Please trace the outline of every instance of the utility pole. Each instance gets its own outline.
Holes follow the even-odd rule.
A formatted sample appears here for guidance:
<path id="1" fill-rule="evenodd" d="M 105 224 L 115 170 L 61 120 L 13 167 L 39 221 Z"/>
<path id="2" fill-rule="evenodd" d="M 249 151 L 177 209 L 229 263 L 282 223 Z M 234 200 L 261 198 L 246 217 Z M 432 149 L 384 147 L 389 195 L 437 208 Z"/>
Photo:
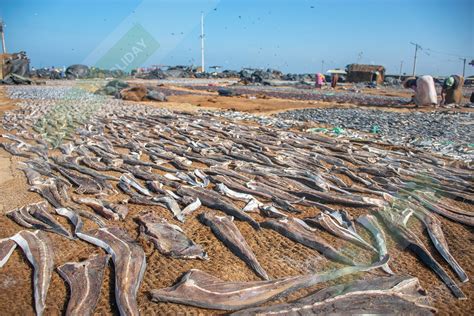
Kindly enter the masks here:
<path id="1" fill-rule="evenodd" d="M 3 22 L 3 19 L 0 19 L 0 32 L 2 43 L 2 49 L 4 54 L 6 54 L 7 53 L 6 48 L 5 41 L 4 30 L 4 26 L 5 26 Z"/>
<path id="2" fill-rule="evenodd" d="M 204 15 L 205 14 L 201 13 L 201 50 L 201 71 L 204 72 L 205 72 L 205 65 L 204 48 Z"/>
<path id="3" fill-rule="evenodd" d="M 422 49 L 420 45 L 416 43 L 411 42 L 409 43 L 415 46 L 415 48 L 414 63 L 413 67 L 413 71 L 412 76 L 415 76 L 416 70 L 417 54 L 418 49 Z"/>
<path id="4" fill-rule="evenodd" d="M 463 75 L 462 75 L 464 79 L 465 75 L 465 71 L 466 63 L 467 59 L 465 58 L 461 58 L 459 59 L 463 61 Z"/>
<path id="5" fill-rule="evenodd" d="M 402 60 L 400 64 L 399 79 L 400 80 L 401 80 L 402 72 L 403 65 L 404 61 Z"/>
<path id="6" fill-rule="evenodd" d="M 324 74 L 324 66 L 325 62 L 326 61 L 322 60 L 322 64 L 321 73 Z"/>

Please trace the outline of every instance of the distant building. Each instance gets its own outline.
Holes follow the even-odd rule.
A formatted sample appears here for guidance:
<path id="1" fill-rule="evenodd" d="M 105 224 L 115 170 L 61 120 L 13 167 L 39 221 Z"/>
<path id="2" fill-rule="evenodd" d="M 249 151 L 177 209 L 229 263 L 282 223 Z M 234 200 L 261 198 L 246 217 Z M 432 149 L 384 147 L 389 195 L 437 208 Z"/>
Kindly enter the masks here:
<path id="1" fill-rule="evenodd" d="M 378 85 L 383 83 L 385 74 L 385 69 L 383 66 L 377 65 L 352 64 L 351 64 L 346 67 L 347 74 L 346 81 L 355 83 L 360 82 L 367 82 L 376 81 Z"/>

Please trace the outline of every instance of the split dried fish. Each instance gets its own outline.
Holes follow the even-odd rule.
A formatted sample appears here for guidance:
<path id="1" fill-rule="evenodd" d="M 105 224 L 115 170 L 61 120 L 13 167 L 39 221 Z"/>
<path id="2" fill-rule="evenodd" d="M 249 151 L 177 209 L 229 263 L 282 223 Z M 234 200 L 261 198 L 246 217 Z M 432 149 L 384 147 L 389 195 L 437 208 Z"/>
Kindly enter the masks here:
<path id="1" fill-rule="evenodd" d="M 157 216 L 152 213 L 146 213 L 137 217 L 137 220 L 140 225 L 140 230 L 146 237 L 152 241 L 158 251 L 164 255 L 170 256 L 174 258 L 187 259 L 208 259 L 208 256 L 201 246 L 196 244 L 186 236 L 184 232 L 179 226 L 168 223 L 165 219 L 158 218 Z"/>

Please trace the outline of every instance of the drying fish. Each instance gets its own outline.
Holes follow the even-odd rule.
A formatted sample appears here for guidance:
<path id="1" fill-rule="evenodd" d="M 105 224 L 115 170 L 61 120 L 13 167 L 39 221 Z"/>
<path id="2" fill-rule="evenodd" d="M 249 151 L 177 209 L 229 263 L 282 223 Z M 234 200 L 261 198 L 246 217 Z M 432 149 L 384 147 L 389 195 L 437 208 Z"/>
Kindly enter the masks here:
<path id="1" fill-rule="evenodd" d="M 91 178 L 84 176 L 76 174 L 66 169 L 52 164 L 52 168 L 56 170 L 68 180 L 72 184 L 77 188 L 75 191 L 80 194 L 97 194 L 101 193 L 103 188 L 95 181 Z"/>
<path id="2" fill-rule="evenodd" d="M 94 213 L 77 208 L 70 207 L 71 210 L 79 215 L 88 219 L 92 221 L 98 225 L 100 227 L 105 227 L 106 225 L 106 223 L 104 222 L 102 217 L 97 215 Z"/>
<path id="3" fill-rule="evenodd" d="M 259 209 L 264 216 L 272 218 L 286 218 L 287 216 L 287 215 L 279 211 L 274 207 L 270 205 L 261 205 L 260 204 Z"/>
<path id="4" fill-rule="evenodd" d="M 210 183 L 210 179 L 209 178 L 204 172 L 198 169 L 195 169 L 194 171 L 194 175 L 199 178 L 202 182 L 202 187 L 206 188 L 207 187 L 208 187 Z"/>
<path id="5" fill-rule="evenodd" d="M 228 188 L 228 187 L 221 183 L 216 184 L 216 190 L 220 193 L 224 195 L 235 200 L 239 200 L 242 201 L 247 202 L 253 199 L 255 199 L 252 195 L 244 193 L 240 193 L 232 190 Z"/>
<path id="6" fill-rule="evenodd" d="M 298 214 L 302 212 L 291 205 L 293 204 L 297 204 L 301 202 L 304 198 L 298 201 L 291 203 L 287 201 L 274 196 L 273 195 L 271 199 L 275 206 L 276 206 L 282 209 L 287 212 L 293 213 L 297 213 Z"/>
<path id="7" fill-rule="evenodd" d="M 157 181 L 147 181 L 146 184 L 147 186 L 152 192 L 165 195 L 166 193 L 167 192 L 163 189 L 163 185 L 161 182 Z"/>
<path id="8" fill-rule="evenodd" d="M 188 174 L 181 172 L 177 172 L 176 175 L 177 178 L 183 181 L 192 186 L 196 186 L 204 188 L 204 184 L 198 181 L 196 177 L 193 173 Z"/>
<path id="9" fill-rule="evenodd" d="M 207 207 L 221 211 L 236 218 L 240 220 L 246 221 L 256 229 L 260 229 L 260 225 L 256 221 L 233 205 L 232 202 L 218 194 L 218 193 L 200 188 L 192 188 L 181 186 L 176 192 L 182 196 L 190 196 L 199 198 L 202 204 Z"/>
<path id="10" fill-rule="evenodd" d="M 294 241 L 316 250 L 329 259 L 348 265 L 355 265 L 353 260 L 341 254 L 324 240 L 315 233 L 315 230 L 310 227 L 301 220 L 296 218 L 285 218 L 287 219 L 273 220 L 269 220 L 261 224 L 262 227 L 274 230 L 286 237 Z"/>
<path id="11" fill-rule="evenodd" d="M 72 155 L 73 152 L 76 148 L 73 143 L 69 142 L 67 143 L 61 144 L 58 148 L 64 155 L 68 156 Z"/>
<path id="12" fill-rule="evenodd" d="M 225 184 L 228 188 L 241 192 L 243 192 L 265 199 L 269 200 L 272 196 L 270 193 L 258 191 L 250 188 L 245 187 L 247 186 L 242 185 L 235 181 L 223 176 L 218 175 L 216 176 L 212 176 L 211 179 L 214 183 L 221 183 Z"/>
<path id="13" fill-rule="evenodd" d="M 21 149 L 21 146 L 12 144 L 10 143 L 0 143 L 0 147 L 3 147 L 5 150 L 6 151 L 12 155 L 27 158 L 32 158 L 32 155 L 27 153 L 26 153 L 24 149 Z"/>
<path id="14" fill-rule="evenodd" d="M 151 196 L 150 192 L 145 188 L 141 186 L 138 182 L 129 176 L 128 176 L 124 174 L 120 177 L 120 182 L 123 182 L 129 185 L 135 189 L 140 193 L 146 196 Z"/>
<path id="15" fill-rule="evenodd" d="M 337 285 L 329 287 L 291 303 L 286 303 L 263 307 L 252 308 L 239 311 L 231 315 L 284 315 L 288 316 L 313 315 L 333 315 L 337 314 L 358 315 L 366 314 L 375 315 L 398 314 L 429 315 L 435 314 L 437 310 L 430 305 L 425 290 L 421 287 L 418 278 L 399 276 L 394 276 L 390 277 L 381 277 L 370 280 L 361 280 L 345 284 Z"/>
<path id="16" fill-rule="evenodd" d="M 382 229 L 377 220 L 373 215 L 368 214 L 357 218 L 357 222 L 369 231 L 375 239 L 377 251 L 380 259 L 386 256 L 388 252 L 386 245 L 386 239 Z M 393 275 L 394 273 L 390 268 L 387 263 L 386 265 L 382 266 L 382 270 L 389 274 Z"/>
<path id="17" fill-rule="evenodd" d="M 262 203 L 257 200 L 258 199 L 253 198 L 251 199 L 250 199 L 243 209 L 243 211 L 248 212 L 254 212 L 260 208 L 258 207 L 262 205 Z"/>
<path id="18" fill-rule="evenodd" d="M 258 192 L 260 192 L 269 196 L 270 197 L 275 196 L 281 199 L 288 200 L 292 200 L 296 199 L 296 197 L 286 192 L 281 190 L 274 187 L 269 186 L 259 182 L 252 181 L 245 183 L 248 188 Z"/>
<path id="19" fill-rule="evenodd" d="M 398 237 L 400 243 L 406 248 L 413 252 L 430 268 L 435 272 L 451 291 L 457 299 L 466 299 L 466 296 L 454 281 L 450 277 L 443 268 L 432 256 L 429 251 L 415 233 L 414 233 L 405 226 L 409 216 L 401 217 L 394 214 L 396 213 L 387 210 L 378 213 L 393 234 Z"/>
<path id="20" fill-rule="evenodd" d="M 47 202 L 40 202 L 27 205 L 20 208 L 14 209 L 6 213 L 7 216 L 14 221 L 19 225 L 28 228 L 32 228 L 44 230 L 56 233 L 63 236 L 67 238 L 72 238 L 72 237 L 68 230 L 61 225 L 58 221 L 47 212 Z"/>
<path id="21" fill-rule="evenodd" d="M 53 257 L 54 259 L 54 254 L 50 240 L 44 232 L 37 230 L 33 232 L 24 230 L 11 237 L 23 251 L 34 270 L 34 290 L 35 310 L 37 315 L 42 315 L 45 307 L 46 298 L 54 266 Z"/>
<path id="22" fill-rule="evenodd" d="M 38 193 L 44 198 L 52 205 L 56 208 L 63 207 L 65 206 L 69 199 L 64 187 L 59 181 L 53 178 L 50 178 L 41 183 L 38 183 L 32 186 L 31 186 L 30 190 Z"/>
<path id="23" fill-rule="evenodd" d="M 28 184 L 32 186 L 36 184 L 40 184 L 42 183 L 41 174 L 34 169 L 29 167 L 26 164 L 22 167 L 18 169 L 20 169 L 24 172 L 26 177 L 28 181 Z"/>
<path id="24" fill-rule="evenodd" d="M 449 211 L 439 205 L 429 201 L 414 193 L 405 190 L 401 190 L 402 192 L 407 193 L 414 198 L 420 202 L 423 206 L 431 211 L 443 216 L 454 221 L 458 222 L 471 227 L 474 227 L 474 216 L 469 216 Z"/>
<path id="25" fill-rule="evenodd" d="M 431 240 L 438 251 L 441 255 L 456 273 L 462 282 L 467 282 L 469 279 L 465 271 L 464 270 L 455 259 L 450 252 L 449 247 L 442 230 L 440 222 L 436 215 L 423 210 L 424 209 L 419 209 L 413 214 L 423 222 L 427 230 Z"/>
<path id="26" fill-rule="evenodd" d="M 146 258 L 143 249 L 133 240 L 128 235 L 123 229 L 114 227 L 110 228 L 102 228 L 85 232 L 78 230 L 78 225 L 82 226 L 82 222 L 77 218 L 71 217 L 73 222 L 76 226 L 76 234 L 79 238 L 104 249 L 111 255 L 114 263 L 115 271 L 115 297 L 119 311 L 121 315 L 139 315 L 136 299 L 137 292 L 143 277 L 146 267 Z M 72 215 L 69 213 L 64 213 L 68 217 Z"/>
<path id="27" fill-rule="evenodd" d="M 120 181 L 117 186 L 125 193 L 131 197 L 128 201 L 130 203 L 142 205 L 160 205 L 162 204 L 153 201 L 152 198 L 147 198 L 135 192 L 131 189 L 130 185 L 125 182 L 121 181 Z"/>
<path id="28" fill-rule="evenodd" d="M 181 259 L 208 259 L 207 255 L 200 245 L 198 245 L 188 238 L 180 227 L 176 225 L 170 224 L 164 219 L 158 218 L 152 212 L 137 216 L 137 220 L 140 225 L 140 230 L 146 237 L 146 238 L 151 240 L 159 252 L 165 255 Z"/>
<path id="29" fill-rule="evenodd" d="M 104 180 L 109 180 L 118 181 L 117 177 L 108 175 L 102 174 L 92 169 L 82 166 L 78 165 L 77 163 L 70 161 L 66 158 L 62 157 L 51 157 L 54 163 L 68 169 L 74 170 L 79 172 L 82 174 L 88 175 L 95 179 L 103 188 L 109 188 L 103 184 L 108 183 Z M 75 160 L 77 158 L 71 157 Z"/>
<path id="30" fill-rule="evenodd" d="M 109 255 L 95 255 L 87 260 L 80 262 L 73 262 L 64 264 L 58 267 L 57 269 L 60 275 L 65 279 L 69 286 L 70 290 L 70 297 L 66 311 L 66 315 L 92 315 L 100 297 L 101 288 L 103 281 L 104 272 L 110 257 Z"/>
<path id="31" fill-rule="evenodd" d="M 310 192 L 294 192 L 294 195 L 305 198 L 306 200 L 334 204 L 339 204 L 351 207 L 381 207 L 386 204 L 383 200 L 379 199 L 353 195 L 346 195 L 330 193 L 320 192 L 314 190 Z"/>
<path id="32" fill-rule="evenodd" d="M 28 213 L 37 219 L 41 221 L 50 227 L 48 230 L 64 236 L 68 238 L 72 238 L 72 237 L 68 230 L 63 227 L 58 221 L 47 212 L 47 206 L 46 202 L 41 202 L 35 204 L 26 206 Z"/>
<path id="33" fill-rule="evenodd" d="M 88 206 L 93 209 L 96 213 L 105 218 L 109 220 L 113 220 L 116 221 L 120 219 L 120 216 L 110 208 L 106 207 L 102 201 L 97 199 L 84 197 L 72 197 L 73 201 L 78 204 L 83 204 Z"/>
<path id="34" fill-rule="evenodd" d="M 298 290 L 309 287 L 322 282 L 326 282 L 347 275 L 364 271 L 369 271 L 378 267 L 387 261 L 386 260 L 370 266 L 356 266 L 348 267 L 324 273 L 315 273 L 308 275 L 289 277 L 275 280 L 247 282 L 234 282 L 224 281 L 214 276 L 194 268 L 184 275 L 178 283 L 171 287 L 158 290 L 152 290 L 151 293 L 152 300 L 156 302 L 168 302 L 184 304 L 203 308 L 225 310 L 231 311 L 256 306 L 278 297 L 284 297 Z"/>
<path id="35" fill-rule="evenodd" d="M 339 222 L 329 215 L 322 211 L 319 215 L 314 218 L 306 219 L 305 218 L 305 222 L 309 224 L 314 224 L 318 225 L 326 230 L 335 236 L 341 238 L 361 247 L 376 252 L 378 251 L 375 248 L 367 242 L 359 235 L 355 232 L 342 226 L 341 227 L 341 222 Z"/>
<path id="36" fill-rule="evenodd" d="M 167 196 L 163 197 L 157 197 L 153 198 L 153 201 L 161 203 L 165 205 L 173 214 L 175 218 L 179 218 L 181 213 L 181 210 L 178 204 L 174 198 L 170 196 Z"/>
<path id="37" fill-rule="evenodd" d="M 336 220 L 339 225 L 349 230 L 354 233 L 357 233 L 356 227 L 353 221 L 353 219 L 347 211 L 343 210 L 340 210 L 331 212 L 325 211 L 325 212 L 335 220 Z"/>
<path id="38" fill-rule="evenodd" d="M 143 277 L 146 267 L 146 258 L 143 249 L 133 240 L 128 235 L 123 229 L 114 227 L 97 229 L 86 232 L 82 231 L 83 225 L 82 221 L 78 215 L 74 212 L 65 208 L 55 209 L 59 215 L 67 217 L 75 227 L 75 233 L 77 237 L 90 243 L 102 248 L 111 255 L 114 263 L 115 271 L 115 298 L 121 315 L 139 315 L 136 299 L 137 292 Z"/>
<path id="39" fill-rule="evenodd" d="M 192 197 L 186 198 L 188 197 L 183 197 L 182 200 L 183 203 L 187 203 L 188 204 L 180 213 L 177 217 L 178 221 L 184 222 L 186 217 L 192 213 L 200 208 L 202 204 L 199 198 L 195 198 L 193 202 Z"/>
<path id="40" fill-rule="evenodd" d="M 6 239 L 0 239 L 0 268 L 4 266 L 8 260 L 15 249 L 16 247 L 16 242 L 9 238 L 4 238 Z"/>
<path id="41" fill-rule="evenodd" d="M 265 270 L 261 266 L 250 247 L 245 240 L 238 228 L 233 222 L 233 217 L 229 216 L 219 216 L 213 212 L 208 212 L 200 215 L 200 219 L 202 223 L 210 227 L 215 236 L 220 240 L 238 257 L 244 261 L 258 276 L 267 281 L 269 278 Z"/>

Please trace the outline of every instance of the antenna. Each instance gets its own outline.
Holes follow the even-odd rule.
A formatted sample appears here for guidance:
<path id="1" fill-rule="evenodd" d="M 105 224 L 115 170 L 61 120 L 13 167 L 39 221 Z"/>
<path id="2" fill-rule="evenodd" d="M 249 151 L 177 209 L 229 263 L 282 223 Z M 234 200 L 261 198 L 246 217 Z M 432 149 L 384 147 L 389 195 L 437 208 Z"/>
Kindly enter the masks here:
<path id="1" fill-rule="evenodd" d="M 205 65 L 204 48 L 204 15 L 205 14 L 201 13 L 201 50 L 201 71 L 204 72 L 205 72 Z"/>
<path id="2" fill-rule="evenodd" d="M 416 70 L 417 54 L 419 48 L 421 51 L 422 47 L 419 44 L 411 42 L 409 43 L 415 46 L 415 48 L 414 63 L 413 67 L 413 71 L 412 76 L 415 76 Z"/>

